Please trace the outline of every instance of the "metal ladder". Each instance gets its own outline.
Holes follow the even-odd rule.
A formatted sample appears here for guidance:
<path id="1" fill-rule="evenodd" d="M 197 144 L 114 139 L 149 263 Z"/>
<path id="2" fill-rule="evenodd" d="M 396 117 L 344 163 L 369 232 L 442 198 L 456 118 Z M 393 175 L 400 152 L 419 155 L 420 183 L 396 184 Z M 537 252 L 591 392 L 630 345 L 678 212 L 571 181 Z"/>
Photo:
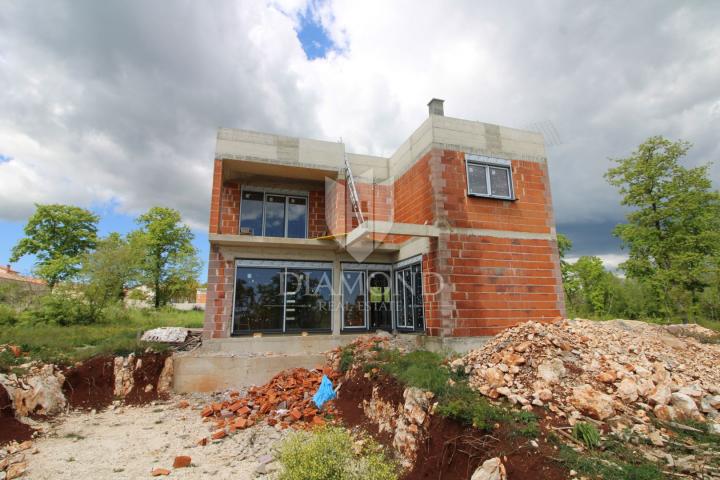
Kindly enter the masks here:
<path id="1" fill-rule="evenodd" d="M 347 153 L 345 153 L 344 157 L 347 182 L 349 190 L 350 199 L 354 214 L 360 225 L 362 225 L 365 221 L 360 207 L 360 203 L 358 194 L 356 188 L 355 182 L 350 165 L 348 158 Z"/>

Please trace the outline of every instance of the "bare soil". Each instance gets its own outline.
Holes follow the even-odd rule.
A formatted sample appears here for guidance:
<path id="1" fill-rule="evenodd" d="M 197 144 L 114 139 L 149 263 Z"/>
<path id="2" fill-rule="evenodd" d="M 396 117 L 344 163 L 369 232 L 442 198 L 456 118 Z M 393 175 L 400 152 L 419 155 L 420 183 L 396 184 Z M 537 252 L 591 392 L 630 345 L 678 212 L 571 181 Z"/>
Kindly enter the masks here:
<path id="1" fill-rule="evenodd" d="M 12 402 L 7 392 L 4 387 L 0 384 L 0 446 L 15 441 L 22 442 L 31 438 L 33 433 L 33 429 L 15 418 Z"/>
<path id="2" fill-rule="evenodd" d="M 487 433 L 444 417 L 433 415 L 428 431 L 428 437 L 419 452 L 415 467 L 403 476 L 403 480 L 467 480 L 478 466 L 490 458 L 499 457 L 503 459 L 509 478 L 513 480 L 563 480 L 569 478 L 569 472 L 551 458 L 558 455 L 554 446 L 543 437 L 537 439 L 538 447 L 532 447 L 528 438 L 518 435 L 506 425 Z M 398 404 L 402 404 L 404 387 L 391 377 L 380 375 L 370 379 L 357 375 L 345 379 L 336 402 L 339 413 L 347 426 L 364 429 L 386 447 L 391 447 L 392 439 L 388 433 L 379 434 L 377 425 L 365 417 L 361 404 L 362 400 L 370 398 L 374 385 L 379 387 L 378 393 L 383 400 Z"/>
<path id="3" fill-rule="evenodd" d="M 114 369 L 112 356 L 103 356 L 90 359 L 77 366 L 70 368 L 64 372 L 65 380 L 63 387 L 63 391 L 71 408 L 84 410 L 101 409 L 111 404 L 114 399 Z"/>

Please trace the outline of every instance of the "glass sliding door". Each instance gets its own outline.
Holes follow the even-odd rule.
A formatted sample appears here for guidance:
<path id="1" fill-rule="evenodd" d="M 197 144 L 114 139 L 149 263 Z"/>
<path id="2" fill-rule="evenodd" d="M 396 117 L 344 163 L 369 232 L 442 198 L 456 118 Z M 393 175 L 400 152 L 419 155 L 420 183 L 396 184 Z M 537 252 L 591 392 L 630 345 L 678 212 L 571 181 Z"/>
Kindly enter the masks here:
<path id="1" fill-rule="evenodd" d="M 257 332 L 278 333 L 309 331 L 331 331 L 332 296 L 332 269 L 330 264 L 319 262 L 291 262 L 272 260 L 237 260 L 232 335 L 252 334 Z"/>
<path id="2" fill-rule="evenodd" d="M 286 331 L 331 330 L 332 270 L 316 269 L 288 269 L 286 282 L 287 286 L 286 290 L 285 327 Z"/>
<path id="3" fill-rule="evenodd" d="M 278 268 L 237 267 L 236 276 L 234 318 L 233 334 L 251 333 L 256 331 L 279 332 L 283 331 L 284 301 L 284 269 Z"/>
<path id="4" fill-rule="evenodd" d="M 392 330 L 391 286 L 390 271 L 370 271 L 368 274 L 368 283 L 369 293 L 368 298 L 369 302 L 368 311 L 370 329 L 375 330 L 380 329 L 388 331 Z"/>
<path id="5" fill-rule="evenodd" d="M 395 270 L 395 286 L 396 290 L 395 301 L 396 325 L 398 330 L 413 331 L 420 331 L 424 330 L 424 311 L 422 277 L 422 272 L 420 262 L 411 265 L 403 266 Z"/>
<path id="6" fill-rule="evenodd" d="M 366 271 L 344 271 L 342 275 L 343 321 L 343 329 L 365 329 L 367 324 L 365 319 L 366 285 Z"/>

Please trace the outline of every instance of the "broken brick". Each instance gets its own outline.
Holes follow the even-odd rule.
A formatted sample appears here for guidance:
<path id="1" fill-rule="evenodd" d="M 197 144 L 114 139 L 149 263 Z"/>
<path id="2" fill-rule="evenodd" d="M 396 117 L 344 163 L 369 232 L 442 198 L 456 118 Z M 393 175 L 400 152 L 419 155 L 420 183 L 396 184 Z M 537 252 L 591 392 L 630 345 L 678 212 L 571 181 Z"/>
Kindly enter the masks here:
<path id="1" fill-rule="evenodd" d="M 192 460 L 190 456 L 176 456 L 174 460 L 173 467 L 174 468 L 186 468 L 190 466 L 192 461 Z"/>
<path id="2" fill-rule="evenodd" d="M 181 400 L 177 405 L 178 408 L 183 409 L 187 408 L 190 406 L 189 402 L 185 400 Z"/>
<path id="3" fill-rule="evenodd" d="M 226 435 L 226 433 L 224 429 L 223 430 L 219 430 L 214 432 L 211 436 L 212 439 L 214 440 L 218 440 L 224 438 Z"/>
<path id="4" fill-rule="evenodd" d="M 152 470 L 151 475 L 155 477 L 160 476 L 165 476 L 170 475 L 171 471 L 167 469 L 163 468 L 156 468 Z"/>

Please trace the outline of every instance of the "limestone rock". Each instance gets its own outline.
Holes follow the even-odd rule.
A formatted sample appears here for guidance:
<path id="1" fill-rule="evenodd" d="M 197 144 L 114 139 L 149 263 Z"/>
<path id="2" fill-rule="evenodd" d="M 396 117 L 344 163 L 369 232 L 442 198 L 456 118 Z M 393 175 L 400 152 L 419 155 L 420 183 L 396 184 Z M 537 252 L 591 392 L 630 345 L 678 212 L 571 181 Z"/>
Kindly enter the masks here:
<path id="1" fill-rule="evenodd" d="M 472 475 L 471 480 L 507 480 L 507 475 L 506 470 L 500 458 L 496 457 L 484 462 Z"/>
<path id="2" fill-rule="evenodd" d="M 671 402 L 678 415 L 681 419 L 689 420 L 704 421 L 704 416 L 699 411 L 696 403 L 691 397 L 683 393 L 676 392 L 671 395 Z"/>
<path id="3" fill-rule="evenodd" d="M 571 401 L 578 410 L 589 417 L 599 420 L 604 420 L 610 417 L 614 414 L 614 409 L 612 405 L 612 397 L 596 390 L 591 386 L 586 384 L 582 386 L 573 388 Z"/>
<path id="4" fill-rule="evenodd" d="M 638 389 L 637 385 L 633 379 L 626 377 L 619 383 L 617 391 L 618 396 L 626 403 L 630 403 L 635 402 L 638 398 Z"/>
<path id="5" fill-rule="evenodd" d="M 14 387 L 4 384 L 13 399 L 15 411 L 18 416 L 27 416 L 32 413 L 37 413 L 45 415 L 55 415 L 65 410 L 67 401 L 62 391 L 62 387 L 65 378 L 53 365 L 47 364 L 34 373 L 18 381 Z"/>
<path id="6" fill-rule="evenodd" d="M 173 360 L 172 356 L 168 356 L 165 360 L 163 368 L 158 379 L 157 388 L 157 392 L 160 394 L 167 394 L 171 392 L 174 372 L 174 367 Z"/>
<path id="7" fill-rule="evenodd" d="M 538 368 L 538 376 L 549 384 L 557 384 L 566 374 L 566 370 L 563 363 L 560 359 L 555 358 L 550 360 L 546 360 L 541 363 Z"/>
<path id="8" fill-rule="evenodd" d="M 492 367 L 487 370 L 485 374 L 485 380 L 488 386 L 492 388 L 497 388 L 505 385 L 503 373 L 497 368 Z"/>

